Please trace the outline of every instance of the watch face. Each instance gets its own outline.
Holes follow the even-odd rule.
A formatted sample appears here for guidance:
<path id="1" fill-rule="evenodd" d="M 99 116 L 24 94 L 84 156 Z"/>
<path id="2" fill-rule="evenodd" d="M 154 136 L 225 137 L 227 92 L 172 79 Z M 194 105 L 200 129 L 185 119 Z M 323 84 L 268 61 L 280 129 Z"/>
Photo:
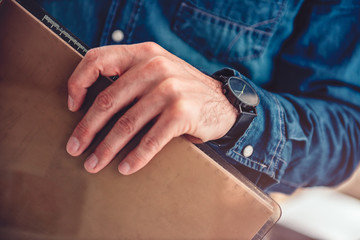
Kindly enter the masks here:
<path id="1" fill-rule="evenodd" d="M 228 85 L 230 89 L 237 98 L 238 99 L 239 99 L 241 103 L 246 105 L 248 106 L 252 106 L 254 107 L 258 105 L 259 101 L 258 95 L 255 91 L 247 82 L 240 78 L 236 77 L 232 77 L 228 79 Z"/>

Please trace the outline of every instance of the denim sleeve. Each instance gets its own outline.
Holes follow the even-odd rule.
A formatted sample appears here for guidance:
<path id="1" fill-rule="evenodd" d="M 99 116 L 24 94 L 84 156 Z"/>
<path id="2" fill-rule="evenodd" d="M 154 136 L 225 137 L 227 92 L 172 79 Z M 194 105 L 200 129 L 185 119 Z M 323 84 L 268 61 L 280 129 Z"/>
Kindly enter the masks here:
<path id="1" fill-rule="evenodd" d="M 356 168 L 360 159 L 360 30 L 358 26 L 360 19 L 360 4 L 353 1 L 345 1 L 335 4 L 320 4 L 326 0 L 305 5 L 301 14 L 298 19 L 298 25 L 293 34 L 284 45 L 274 64 L 273 85 L 266 89 L 260 87 L 249 81 L 256 90 L 260 98 L 260 103 L 257 108 L 258 114 L 244 134 L 240 137 L 235 145 L 225 153 L 227 159 L 235 165 L 245 167 L 244 173 L 268 190 L 289 193 L 300 187 L 306 187 L 320 185 L 336 185 L 348 177 Z M 255 152 L 249 157 L 245 157 L 243 153 L 246 146 L 252 146 Z"/>

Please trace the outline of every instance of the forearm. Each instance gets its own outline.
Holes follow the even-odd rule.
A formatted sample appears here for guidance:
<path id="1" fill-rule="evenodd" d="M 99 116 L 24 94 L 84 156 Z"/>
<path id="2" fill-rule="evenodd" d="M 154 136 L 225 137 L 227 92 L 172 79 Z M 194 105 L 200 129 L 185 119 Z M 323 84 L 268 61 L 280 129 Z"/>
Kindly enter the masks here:
<path id="1" fill-rule="evenodd" d="M 286 114 L 284 116 L 286 124 L 286 141 L 283 153 L 284 159 L 290 159 L 286 170 L 282 179 L 283 184 L 291 185 L 295 185 L 295 187 L 303 187 L 319 185 L 335 185 L 348 178 L 358 164 L 360 159 L 360 144 L 359 140 L 360 132 L 360 113 L 358 107 L 340 102 L 335 99 L 321 99 L 300 97 L 296 97 L 289 95 L 278 96 Z"/>
<path id="2" fill-rule="evenodd" d="M 271 187 L 270 190 L 290 192 L 299 187 L 319 185 L 335 185 L 347 178 L 356 167 L 359 160 L 360 113 L 358 107 L 338 101 L 334 98 L 316 98 L 316 93 L 313 97 L 297 96 L 286 94 L 274 94 L 252 84 L 258 93 L 261 100 L 257 108 L 258 114 L 248 129 L 238 140 L 234 147 L 224 153 L 230 162 L 237 166 L 241 165 L 253 170 L 243 174 L 251 174 L 254 180 L 254 171 L 265 176 L 259 181 L 267 181 L 268 183 L 256 182 L 260 185 L 267 186 L 271 184 L 280 183 Z M 251 156 L 245 157 L 244 150 L 248 146 L 252 146 L 254 150 Z"/>

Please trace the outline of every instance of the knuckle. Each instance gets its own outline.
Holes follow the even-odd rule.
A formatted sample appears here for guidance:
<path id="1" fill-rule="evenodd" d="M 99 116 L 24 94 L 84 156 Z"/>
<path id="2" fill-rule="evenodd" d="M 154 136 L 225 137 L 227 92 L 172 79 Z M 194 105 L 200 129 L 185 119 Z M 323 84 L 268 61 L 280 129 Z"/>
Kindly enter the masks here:
<path id="1" fill-rule="evenodd" d="M 89 135 L 90 131 L 90 129 L 88 125 L 85 120 L 83 120 L 79 122 L 77 126 L 75 131 L 77 136 L 81 138 L 84 138 Z"/>
<path id="2" fill-rule="evenodd" d="M 177 79 L 173 78 L 169 78 L 164 81 L 164 87 L 169 95 L 174 97 L 174 99 L 177 99 L 181 96 L 179 96 L 181 93 L 179 83 Z"/>
<path id="3" fill-rule="evenodd" d="M 104 140 L 99 147 L 101 149 L 99 149 L 101 153 L 101 156 L 105 159 L 112 159 L 115 154 L 114 150 L 111 144 L 105 140 Z"/>
<path id="4" fill-rule="evenodd" d="M 161 51 L 162 48 L 156 43 L 154 42 L 146 42 L 141 44 L 142 49 L 144 52 L 153 54 L 158 55 Z"/>
<path id="5" fill-rule="evenodd" d="M 69 90 L 73 90 L 78 88 L 78 84 L 75 78 L 74 77 L 70 77 L 68 81 L 68 88 Z"/>
<path id="6" fill-rule="evenodd" d="M 94 105 L 95 106 L 97 110 L 102 111 L 107 111 L 113 107 L 114 103 L 114 98 L 110 92 L 111 91 L 105 90 L 99 94 L 95 100 Z"/>
<path id="7" fill-rule="evenodd" d="M 180 84 L 182 84 L 175 78 L 168 78 L 163 81 L 163 82 L 159 84 L 156 90 L 157 91 L 156 94 L 161 97 L 162 97 L 164 102 L 165 102 L 169 105 L 174 103 L 179 100 L 182 99 L 183 95 L 182 91 L 181 93 L 181 88 Z"/>
<path id="8" fill-rule="evenodd" d="M 145 152 L 146 153 L 153 153 L 158 151 L 160 147 L 160 144 L 158 138 L 154 136 L 144 136 L 142 140 L 142 145 L 144 146 Z"/>
<path id="9" fill-rule="evenodd" d="M 154 72 L 161 73 L 162 76 L 169 76 L 171 73 L 171 62 L 166 57 L 162 56 L 156 56 L 150 59 L 145 67 L 146 71 L 150 72 Z"/>
<path id="10" fill-rule="evenodd" d="M 130 134 L 134 132 L 135 130 L 135 118 L 125 115 L 124 115 L 116 122 L 113 128 L 115 134 L 120 135 Z"/>
<path id="11" fill-rule="evenodd" d="M 186 117 L 190 117 L 191 109 L 191 107 L 187 101 L 183 100 L 177 100 L 173 105 L 172 110 L 172 115 L 174 119 L 182 119 Z"/>
<path id="12" fill-rule="evenodd" d="M 84 60 L 89 62 L 96 61 L 98 59 L 99 55 L 99 49 L 97 48 L 92 48 L 94 49 L 90 49 L 85 55 Z"/>
<path id="13" fill-rule="evenodd" d="M 99 73 L 101 74 L 104 70 L 104 47 L 100 47 L 98 48 L 94 48 L 89 50 L 86 54 L 83 61 L 84 61 L 86 65 L 89 65 L 92 70 L 94 75 L 98 75 Z"/>
<path id="14" fill-rule="evenodd" d="M 141 151 L 138 150 L 134 152 L 132 156 L 132 163 L 133 167 L 139 168 L 137 167 L 142 167 L 147 164 L 148 160 L 146 160 L 146 158 Z"/>
<path id="15" fill-rule="evenodd" d="M 168 63 L 168 59 L 166 57 L 162 56 L 157 56 L 153 57 L 149 60 L 148 65 L 149 66 L 154 69 L 159 69 L 159 70 L 163 69 L 167 69 Z"/>

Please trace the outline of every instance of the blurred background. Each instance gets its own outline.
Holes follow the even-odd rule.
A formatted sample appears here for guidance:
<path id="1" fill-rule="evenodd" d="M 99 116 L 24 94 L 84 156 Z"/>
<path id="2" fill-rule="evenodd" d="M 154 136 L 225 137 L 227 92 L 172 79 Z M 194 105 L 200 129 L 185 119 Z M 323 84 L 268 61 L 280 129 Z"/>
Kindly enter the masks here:
<path id="1" fill-rule="evenodd" d="M 266 236 L 264 240 L 310 240 L 314 239 L 335 240 L 360 240 L 360 166 L 352 177 L 339 186 L 334 188 L 318 187 L 298 190 L 293 195 L 275 194 L 271 195 L 280 205 L 282 209 L 282 216 L 280 220 Z"/>

